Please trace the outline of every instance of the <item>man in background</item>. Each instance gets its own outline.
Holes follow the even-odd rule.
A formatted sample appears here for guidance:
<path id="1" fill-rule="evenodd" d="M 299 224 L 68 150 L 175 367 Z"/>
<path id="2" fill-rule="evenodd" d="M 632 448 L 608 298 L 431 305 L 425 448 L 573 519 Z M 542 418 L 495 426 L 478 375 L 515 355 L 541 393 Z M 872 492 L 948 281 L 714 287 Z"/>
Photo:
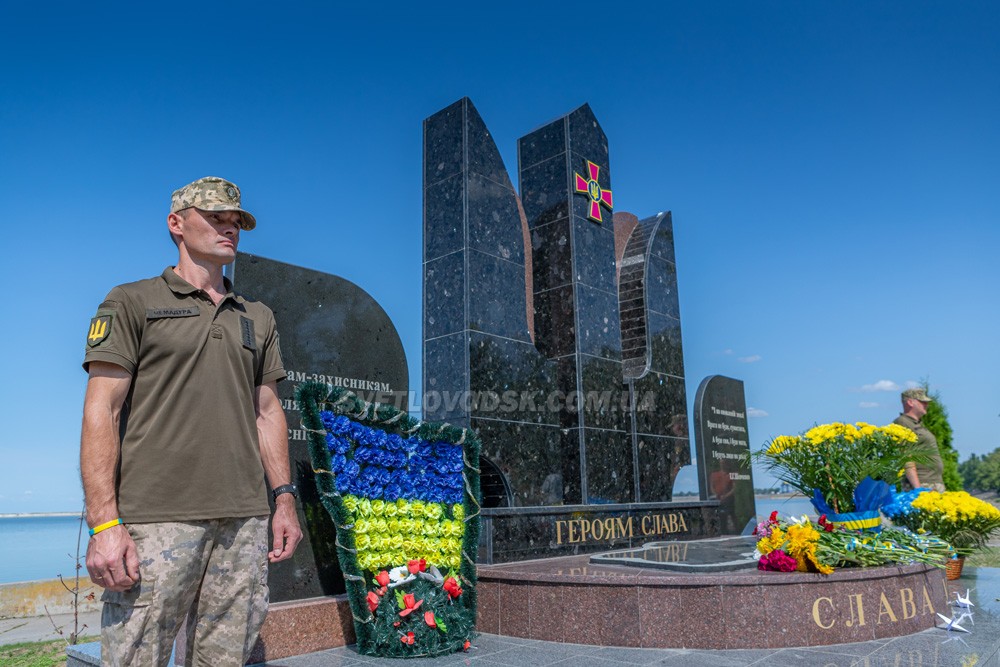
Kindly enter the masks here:
<path id="1" fill-rule="evenodd" d="M 915 433 L 918 439 L 914 447 L 919 454 L 926 456 L 926 463 L 906 462 L 903 486 L 904 491 L 916 488 L 926 488 L 940 492 L 946 491 L 943 480 L 943 463 L 935 436 L 924 426 L 921 420 L 927 411 L 927 406 L 932 400 L 923 389 L 907 389 L 901 395 L 903 412 L 893 423 L 906 427 Z"/>
<path id="2" fill-rule="evenodd" d="M 156 277 L 115 287 L 98 308 L 88 330 L 84 369 L 89 371 L 81 440 L 81 468 L 90 534 L 86 564 L 92 580 L 103 588 L 102 663 L 108 665 L 166 665 L 182 622 L 187 618 L 185 664 L 244 665 L 267 613 L 267 564 L 290 558 L 302 536 L 294 507 L 296 490 L 290 479 L 286 424 L 275 383 L 285 377 L 273 314 L 267 306 L 235 294 L 222 269 L 234 260 L 241 232 L 254 229 L 257 220 L 242 208 L 239 188 L 224 179 L 207 176 L 174 192 L 166 225 L 179 253 L 177 264 Z M 265 474 L 275 505 L 272 521 L 273 540 L 268 544 L 269 505 Z"/>

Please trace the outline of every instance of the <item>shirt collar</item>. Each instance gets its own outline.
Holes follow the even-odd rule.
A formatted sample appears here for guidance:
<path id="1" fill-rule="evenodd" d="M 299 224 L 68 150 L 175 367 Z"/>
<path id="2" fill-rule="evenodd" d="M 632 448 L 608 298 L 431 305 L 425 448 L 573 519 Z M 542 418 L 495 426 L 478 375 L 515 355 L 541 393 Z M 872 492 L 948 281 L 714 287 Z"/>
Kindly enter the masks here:
<path id="1" fill-rule="evenodd" d="M 191 295 L 202 290 L 193 286 L 182 278 L 175 272 L 173 267 L 169 266 L 163 272 L 161 276 L 173 292 L 183 295 Z M 225 288 L 227 292 L 223 300 L 232 299 L 239 303 L 243 303 L 244 299 L 242 296 L 234 293 L 232 283 L 225 275 L 223 278 Z"/>

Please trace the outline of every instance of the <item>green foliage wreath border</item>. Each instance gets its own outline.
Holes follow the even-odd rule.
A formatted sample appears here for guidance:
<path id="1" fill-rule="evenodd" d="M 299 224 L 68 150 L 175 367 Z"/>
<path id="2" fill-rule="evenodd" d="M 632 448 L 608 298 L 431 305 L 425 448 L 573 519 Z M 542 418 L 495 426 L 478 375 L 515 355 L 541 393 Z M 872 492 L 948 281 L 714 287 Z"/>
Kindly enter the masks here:
<path id="1" fill-rule="evenodd" d="M 316 382 L 300 384 L 295 393 L 300 405 L 303 427 L 309 434 L 309 450 L 321 502 L 332 518 L 336 527 L 336 544 L 355 627 L 359 652 L 369 655 L 378 655 L 373 630 L 374 616 L 366 604 L 367 587 L 364 574 L 357 561 L 354 534 L 347 526 L 350 519 L 335 484 L 335 476 L 331 471 L 331 455 L 325 439 L 326 433 L 320 415 L 324 408 L 367 426 L 405 437 L 416 436 L 426 440 L 461 445 L 463 450 L 465 492 L 463 498 L 465 530 L 461 543 L 462 561 L 460 569 L 463 591 L 460 599 L 471 619 L 469 626 L 474 625 L 477 611 L 476 562 L 479 541 L 481 498 L 479 461 L 482 442 L 474 431 L 438 422 L 422 422 L 390 405 L 365 402 L 348 390 Z M 426 657 L 454 652 L 463 648 L 465 636 L 440 644 L 434 651 L 411 653 L 408 657 Z"/>

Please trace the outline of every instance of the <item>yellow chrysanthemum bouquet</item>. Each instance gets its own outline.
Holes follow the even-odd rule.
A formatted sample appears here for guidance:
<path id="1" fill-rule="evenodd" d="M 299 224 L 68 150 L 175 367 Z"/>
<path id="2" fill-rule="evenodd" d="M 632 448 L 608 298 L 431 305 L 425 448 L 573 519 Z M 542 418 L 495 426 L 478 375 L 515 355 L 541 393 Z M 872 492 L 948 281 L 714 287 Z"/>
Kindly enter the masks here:
<path id="1" fill-rule="evenodd" d="M 904 526 L 918 533 L 931 533 L 951 543 L 959 556 L 966 556 L 985 546 L 990 537 L 1000 529 L 1000 509 L 963 491 L 942 493 L 924 490 L 916 490 L 899 496 L 895 505 L 886 509 L 895 524 Z"/>
<path id="2" fill-rule="evenodd" d="M 859 422 L 855 424 L 837 423 L 818 425 L 798 436 L 780 436 L 771 441 L 766 448 L 755 455 L 776 477 L 811 498 L 818 512 L 829 514 L 832 520 L 854 529 L 878 529 L 878 507 L 887 500 L 890 489 L 896 482 L 907 461 L 924 462 L 927 458 L 912 451 L 917 436 L 909 429 L 893 424 L 881 427 Z M 866 518 L 853 521 L 839 518 L 856 512 L 866 512 Z"/>

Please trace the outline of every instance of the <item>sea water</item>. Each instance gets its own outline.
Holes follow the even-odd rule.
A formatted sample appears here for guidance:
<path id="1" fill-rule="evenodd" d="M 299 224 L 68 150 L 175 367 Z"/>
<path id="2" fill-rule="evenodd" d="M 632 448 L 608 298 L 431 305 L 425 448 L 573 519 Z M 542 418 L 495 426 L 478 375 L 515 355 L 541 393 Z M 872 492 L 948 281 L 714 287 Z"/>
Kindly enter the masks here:
<path id="1" fill-rule="evenodd" d="M 67 581 L 75 576 L 77 541 L 80 528 L 80 516 L 26 515 L 13 517 L 0 517 L 0 583 L 55 579 L 61 574 Z M 80 543 L 80 564 L 83 565 L 88 536 L 86 523 Z M 87 576 L 85 568 L 81 572 L 83 576 Z"/>
<path id="2" fill-rule="evenodd" d="M 75 571 L 77 538 L 80 525 L 78 516 L 27 515 L 7 518 L 0 517 L 0 583 L 53 579 L 61 574 L 65 579 L 73 578 Z M 776 510 L 784 517 L 806 514 L 815 517 L 816 513 L 807 499 L 801 496 L 785 497 L 768 497 L 756 497 L 756 510 L 760 521 L 769 516 L 770 512 Z M 88 538 L 85 524 L 80 546 L 80 564 L 85 566 L 84 559 Z M 87 576 L 85 568 L 80 573 Z"/>

